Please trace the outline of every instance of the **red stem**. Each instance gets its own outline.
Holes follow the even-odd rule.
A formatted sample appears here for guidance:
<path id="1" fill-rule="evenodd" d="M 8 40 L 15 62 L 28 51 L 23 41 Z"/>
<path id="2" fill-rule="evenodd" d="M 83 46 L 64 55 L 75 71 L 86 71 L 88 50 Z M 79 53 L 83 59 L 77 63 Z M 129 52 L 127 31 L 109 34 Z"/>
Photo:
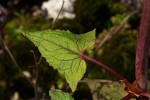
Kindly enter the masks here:
<path id="1" fill-rule="evenodd" d="M 134 96 L 136 95 L 130 94 L 128 94 L 128 95 L 121 99 L 122 100 L 129 100 L 136 97 Z"/>
<path id="2" fill-rule="evenodd" d="M 87 56 L 83 54 L 80 54 L 80 56 L 81 58 L 92 62 L 100 66 L 108 71 L 120 80 L 126 80 L 123 76 L 119 74 L 108 66 L 102 63 L 101 62 Z"/>
<path id="3" fill-rule="evenodd" d="M 136 73 L 136 78 L 137 86 L 140 90 L 139 92 L 145 91 L 147 90 L 148 76 L 148 54 L 149 50 L 150 38 L 150 0 L 143 0 L 143 6 L 141 19 L 140 28 L 140 32 L 138 38 L 137 46 L 136 51 L 136 70 L 135 75 Z"/>

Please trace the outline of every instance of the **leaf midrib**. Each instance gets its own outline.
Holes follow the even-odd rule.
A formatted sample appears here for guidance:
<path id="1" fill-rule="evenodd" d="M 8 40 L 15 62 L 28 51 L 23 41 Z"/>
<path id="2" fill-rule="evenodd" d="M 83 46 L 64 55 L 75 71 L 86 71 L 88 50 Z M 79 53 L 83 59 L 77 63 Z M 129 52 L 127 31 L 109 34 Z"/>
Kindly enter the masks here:
<path id="1" fill-rule="evenodd" d="M 63 49 L 68 51 L 76 55 L 80 56 L 80 54 L 81 53 L 83 53 L 79 50 L 78 50 L 80 53 L 79 53 L 70 49 L 56 43 L 52 41 L 48 40 L 44 38 L 42 38 L 32 34 L 30 34 L 30 35 L 39 39 L 42 39 L 44 42 L 44 40 L 53 44 L 57 46 L 62 48 Z M 75 42 L 78 47 L 78 44 L 74 41 L 72 42 Z M 28 34 L 24 34 L 27 36 L 28 36 Z M 33 41 L 34 41 L 34 40 L 33 39 Z"/>

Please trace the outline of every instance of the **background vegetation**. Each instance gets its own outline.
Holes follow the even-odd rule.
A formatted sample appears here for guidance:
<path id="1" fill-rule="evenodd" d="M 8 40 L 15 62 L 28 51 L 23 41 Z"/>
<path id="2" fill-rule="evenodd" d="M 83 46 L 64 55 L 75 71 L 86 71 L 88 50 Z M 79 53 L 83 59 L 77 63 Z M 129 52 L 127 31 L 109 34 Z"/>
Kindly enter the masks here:
<path id="1" fill-rule="evenodd" d="M 134 74 L 135 50 L 138 31 L 140 19 L 141 0 L 133 0 L 129 2 L 126 0 L 75 0 L 74 5 L 74 9 L 75 19 L 66 19 L 68 18 L 59 19 L 55 24 L 54 29 L 60 29 L 69 30 L 76 34 L 80 34 L 85 32 L 90 31 L 96 28 L 96 32 L 97 36 L 95 47 L 93 51 L 86 51 L 87 55 L 101 61 L 107 65 L 111 66 L 116 71 L 124 76 L 132 82 L 133 82 L 135 77 Z M 0 13 L 0 27 L 1 35 L 4 41 L 11 52 L 14 58 L 23 72 L 30 74 L 29 78 L 33 82 L 37 73 L 33 54 L 37 55 L 36 56 L 36 60 L 40 58 L 40 54 L 35 46 L 19 32 L 20 26 L 32 31 L 39 30 L 50 29 L 53 23 L 51 19 L 47 19 L 45 12 L 43 11 L 35 16 L 34 13 L 41 7 L 43 0 L 1 0 L 0 3 L 4 8 L 7 12 L 5 12 L 0 6 L 0 11 L 4 11 Z M 20 98 L 25 99 L 30 99 L 35 97 L 35 89 L 33 84 L 26 80 L 20 73 L 14 62 L 10 57 L 10 55 L 7 51 L 3 50 L 3 44 L 1 40 L 0 55 L 0 99 L 5 100 L 14 96 L 15 92 L 19 94 Z M 38 97 L 41 98 L 49 99 L 48 92 L 50 87 L 54 86 L 61 89 L 65 91 L 70 91 L 69 87 L 64 78 L 55 70 L 50 66 L 46 62 L 43 58 L 41 62 L 38 66 L 38 74 L 37 89 Z M 117 79 L 103 69 L 92 63 L 87 62 L 87 70 L 86 74 L 83 78 L 102 80 L 100 79 L 111 80 L 116 81 Z M 95 97 L 93 97 L 90 86 L 86 85 L 90 81 L 81 81 L 78 86 L 78 90 L 72 96 L 77 100 L 90 100 Z M 32 49 L 34 52 L 34 54 L 31 52 Z"/>

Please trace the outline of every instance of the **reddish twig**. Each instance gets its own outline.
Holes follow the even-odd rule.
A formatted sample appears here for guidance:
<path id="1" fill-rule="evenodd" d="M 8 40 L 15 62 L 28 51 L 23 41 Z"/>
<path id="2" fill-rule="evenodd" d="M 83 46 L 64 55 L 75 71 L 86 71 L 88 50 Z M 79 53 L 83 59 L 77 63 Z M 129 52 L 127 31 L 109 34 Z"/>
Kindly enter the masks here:
<path id="1" fill-rule="evenodd" d="M 111 68 L 108 66 L 99 61 L 96 60 L 87 56 L 82 53 L 80 55 L 81 58 L 87 60 L 96 64 L 100 66 L 108 71 L 112 74 L 117 78 L 120 80 L 126 80 L 123 76 L 119 74 Z"/>
<path id="2" fill-rule="evenodd" d="M 150 27 L 149 29 L 150 25 L 150 0 L 143 0 L 142 16 L 141 17 L 140 29 L 137 43 L 136 54 L 136 70 L 135 74 L 136 78 L 136 82 L 135 86 L 132 86 L 131 89 L 132 89 L 130 92 L 130 88 L 128 93 L 128 95 L 121 100 L 128 100 L 135 97 L 136 99 L 137 100 L 148 100 L 148 99 L 150 96 L 150 94 L 145 91 L 147 91 L 148 79 L 148 59 L 150 44 L 149 46 L 150 42 Z"/>
<path id="3" fill-rule="evenodd" d="M 136 95 L 130 94 L 128 94 L 128 95 L 121 99 L 122 100 L 129 100 L 136 97 L 134 96 Z"/>
<path id="4" fill-rule="evenodd" d="M 148 56 L 150 44 L 150 0 L 143 0 L 143 6 L 141 19 L 140 28 L 140 32 L 139 32 L 137 45 L 136 52 L 136 70 L 135 75 L 136 73 L 136 78 L 137 86 L 135 87 L 139 88 L 139 91 L 138 92 L 146 91 L 147 90 L 148 78 Z"/>

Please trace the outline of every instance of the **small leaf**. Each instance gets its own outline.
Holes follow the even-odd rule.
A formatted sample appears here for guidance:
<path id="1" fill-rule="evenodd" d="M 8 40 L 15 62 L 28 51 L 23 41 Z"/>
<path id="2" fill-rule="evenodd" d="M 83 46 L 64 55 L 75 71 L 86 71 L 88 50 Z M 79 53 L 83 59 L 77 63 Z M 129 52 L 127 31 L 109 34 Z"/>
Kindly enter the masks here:
<path id="1" fill-rule="evenodd" d="M 44 30 L 46 31 L 32 32 L 23 32 L 23 34 L 33 42 L 38 48 L 42 55 L 53 68 L 58 70 L 59 72 L 60 73 L 64 75 L 70 86 L 73 92 L 74 91 L 75 91 L 78 81 L 82 78 L 85 72 L 86 68 L 86 64 L 84 60 L 80 58 L 80 54 L 84 52 L 85 49 L 92 49 L 94 45 L 95 34 L 95 30 L 92 31 L 85 34 L 77 35 L 72 33 L 68 31 L 54 30 L 56 31 L 50 30 Z"/>
<path id="2" fill-rule="evenodd" d="M 120 99 L 127 95 L 127 92 L 124 90 L 125 86 L 124 85 L 119 83 L 120 82 L 113 82 L 113 83 L 108 85 L 104 85 L 100 91 L 100 94 L 106 98 L 108 99 L 106 100 L 122 100 Z"/>
<path id="3" fill-rule="evenodd" d="M 51 96 L 51 100 L 74 100 L 71 96 L 70 94 L 63 92 L 59 90 L 52 90 L 54 91 L 50 91 L 49 94 Z"/>
<path id="4" fill-rule="evenodd" d="M 88 85 L 93 97 L 93 100 L 120 100 L 125 96 L 128 94 L 124 89 L 125 88 L 125 84 L 122 84 L 116 81 L 117 82 L 110 82 L 109 80 L 101 82 L 97 80 L 93 80 L 87 79 L 86 80 L 87 85 Z"/>

